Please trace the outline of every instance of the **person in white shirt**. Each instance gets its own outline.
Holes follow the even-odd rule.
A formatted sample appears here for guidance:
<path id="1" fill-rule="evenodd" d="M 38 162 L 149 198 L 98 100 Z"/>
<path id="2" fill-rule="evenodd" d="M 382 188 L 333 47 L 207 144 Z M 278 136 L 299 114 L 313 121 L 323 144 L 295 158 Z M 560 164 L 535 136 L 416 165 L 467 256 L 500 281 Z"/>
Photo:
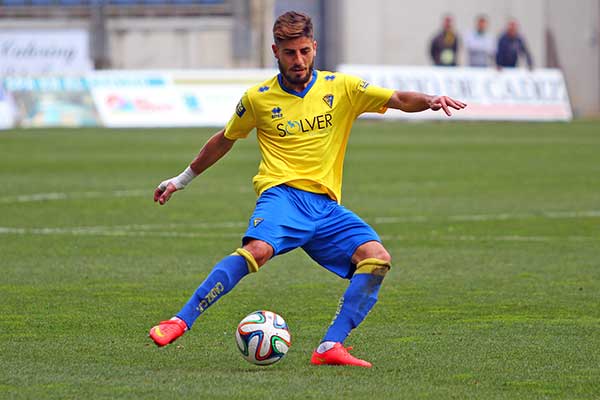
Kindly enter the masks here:
<path id="1" fill-rule="evenodd" d="M 488 23 L 488 18 L 484 15 L 479 15 L 476 19 L 476 28 L 467 34 L 464 41 L 468 59 L 468 65 L 472 67 L 487 67 L 494 64 L 495 50 L 495 45 L 494 40 L 487 31 Z"/>

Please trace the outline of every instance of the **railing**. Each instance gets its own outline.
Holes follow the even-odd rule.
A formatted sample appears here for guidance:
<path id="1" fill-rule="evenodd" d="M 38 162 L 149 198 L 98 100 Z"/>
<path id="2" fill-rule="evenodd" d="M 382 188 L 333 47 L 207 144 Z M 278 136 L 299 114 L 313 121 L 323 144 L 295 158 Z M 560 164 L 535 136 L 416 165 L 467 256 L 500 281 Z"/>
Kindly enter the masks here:
<path id="1" fill-rule="evenodd" d="M 136 16 L 181 16 L 204 15 L 230 15 L 233 11 L 229 0 L 225 0 L 0 0 L 0 18 L 29 18 L 62 17 L 88 17 L 92 11 L 101 7 L 106 16 L 121 16 L 125 17 Z"/>

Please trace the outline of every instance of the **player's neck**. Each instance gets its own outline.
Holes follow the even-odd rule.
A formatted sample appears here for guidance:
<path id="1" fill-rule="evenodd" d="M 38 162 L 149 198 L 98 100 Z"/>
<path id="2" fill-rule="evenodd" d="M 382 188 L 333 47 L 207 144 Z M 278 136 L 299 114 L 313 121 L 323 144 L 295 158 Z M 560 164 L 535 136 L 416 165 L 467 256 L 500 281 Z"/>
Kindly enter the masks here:
<path id="1" fill-rule="evenodd" d="M 281 73 L 281 80 L 286 89 L 294 91 L 300 93 L 304 91 L 312 82 L 314 78 L 314 70 L 310 75 L 310 79 L 304 83 L 299 84 L 295 84 L 288 81 L 283 73 L 282 75 Z"/>

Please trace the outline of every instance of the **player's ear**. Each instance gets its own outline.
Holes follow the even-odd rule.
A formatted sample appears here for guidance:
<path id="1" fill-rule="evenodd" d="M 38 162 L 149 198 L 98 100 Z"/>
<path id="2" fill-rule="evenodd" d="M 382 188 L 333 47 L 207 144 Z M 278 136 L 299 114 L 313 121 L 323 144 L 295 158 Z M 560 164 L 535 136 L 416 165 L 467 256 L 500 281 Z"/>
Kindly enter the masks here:
<path id="1" fill-rule="evenodd" d="M 278 54 L 279 50 L 276 44 L 272 44 L 272 50 L 274 55 L 276 59 L 279 59 L 279 55 Z"/>
<path id="2" fill-rule="evenodd" d="M 314 40 L 313 43 L 313 50 L 315 54 L 316 54 L 318 46 L 318 44 L 316 40 Z"/>

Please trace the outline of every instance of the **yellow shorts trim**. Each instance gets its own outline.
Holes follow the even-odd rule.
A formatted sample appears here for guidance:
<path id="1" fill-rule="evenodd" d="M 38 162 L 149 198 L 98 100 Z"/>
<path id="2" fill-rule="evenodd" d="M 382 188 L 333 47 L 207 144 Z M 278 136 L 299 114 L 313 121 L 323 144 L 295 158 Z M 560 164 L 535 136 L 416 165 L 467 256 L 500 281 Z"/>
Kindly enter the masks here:
<path id="1" fill-rule="evenodd" d="M 381 276 L 385 276 L 392 266 L 389 262 L 375 258 L 367 258 L 358 263 L 356 269 L 355 274 L 369 274 Z"/>
<path id="2" fill-rule="evenodd" d="M 258 272 L 259 268 L 258 264 L 251 253 L 246 250 L 242 248 L 238 248 L 231 255 L 238 255 L 243 257 L 246 261 L 249 273 L 251 273 Z"/>

